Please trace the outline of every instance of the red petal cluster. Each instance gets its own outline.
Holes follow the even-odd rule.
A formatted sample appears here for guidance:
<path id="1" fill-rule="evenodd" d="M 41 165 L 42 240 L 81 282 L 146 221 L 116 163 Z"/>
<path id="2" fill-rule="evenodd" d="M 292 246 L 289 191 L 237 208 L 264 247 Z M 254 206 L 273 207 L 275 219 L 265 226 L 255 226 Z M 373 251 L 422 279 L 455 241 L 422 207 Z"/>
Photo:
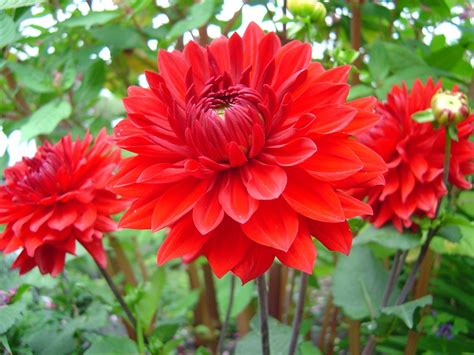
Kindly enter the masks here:
<path id="1" fill-rule="evenodd" d="M 71 135 L 64 137 L 56 144 L 52 145 L 47 142 L 40 148 L 34 158 L 26 159 L 5 170 L 5 184 L 0 186 L 0 223 L 7 225 L 0 237 L 0 250 L 7 254 L 21 248 L 21 252 L 13 265 L 22 275 L 37 266 L 42 274 L 50 273 L 53 277 L 63 271 L 66 253 L 75 254 L 76 241 L 82 244 L 100 265 L 106 266 L 106 257 L 102 243 L 103 233 L 115 230 L 117 225 L 109 216 L 123 210 L 128 205 L 105 187 L 120 159 L 120 151 L 111 149 L 109 139 L 103 129 L 91 146 L 93 137 L 87 133 L 83 141 L 72 141 Z"/>
<path id="2" fill-rule="evenodd" d="M 379 227 L 390 221 L 399 231 L 412 225 L 411 216 L 427 216 L 433 219 L 439 200 L 447 192 L 443 182 L 443 174 L 445 143 L 445 128 L 435 130 L 431 123 L 418 123 L 411 118 L 413 114 L 431 107 L 431 99 L 442 86 L 439 82 L 435 84 L 430 78 L 425 85 L 417 79 L 410 92 L 405 84 L 401 87 L 395 85 L 388 95 L 386 103 L 380 103 L 377 109 L 383 117 L 370 132 L 359 137 L 363 142 L 382 156 L 390 169 L 385 175 L 386 185 L 382 187 L 371 188 L 368 201 L 374 210 L 372 221 L 375 226 Z M 460 188 L 468 189 L 472 186 L 464 177 L 474 172 L 474 143 L 468 140 L 473 131 L 474 114 L 457 125 L 459 141 L 452 143 L 449 177 L 449 181 Z"/>
<path id="3" fill-rule="evenodd" d="M 383 183 L 384 162 L 378 155 L 355 139 L 354 135 L 371 127 L 380 118 L 373 111 L 376 101 L 370 98 L 347 102 L 349 65 L 326 70 L 318 63 L 311 62 L 311 46 L 295 40 L 283 46 L 274 33 L 265 34 L 257 25 L 251 24 L 243 37 L 235 34 L 230 38 L 218 38 L 205 49 L 192 41 L 182 51 L 160 52 L 158 57 L 160 73 L 146 72 L 150 89 L 131 87 L 124 102 L 129 116 L 117 125 L 115 132 L 117 145 L 137 155 L 123 160 L 114 179 L 115 191 L 135 201 L 120 221 L 122 227 L 158 230 L 168 226 L 172 229 L 158 252 L 157 261 L 162 264 L 173 258 L 183 257 L 186 262 L 200 255 L 205 255 L 218 278 L 230 271 L 246 282 L 265 272 L 276 257 L 287 266 L 311 273 L 316 255 L 311 234 L 330 249 L 348 254 L 352 237 L 346 219 L 372 213 L 370 206 L 348 195 L 346 189 Z"/>

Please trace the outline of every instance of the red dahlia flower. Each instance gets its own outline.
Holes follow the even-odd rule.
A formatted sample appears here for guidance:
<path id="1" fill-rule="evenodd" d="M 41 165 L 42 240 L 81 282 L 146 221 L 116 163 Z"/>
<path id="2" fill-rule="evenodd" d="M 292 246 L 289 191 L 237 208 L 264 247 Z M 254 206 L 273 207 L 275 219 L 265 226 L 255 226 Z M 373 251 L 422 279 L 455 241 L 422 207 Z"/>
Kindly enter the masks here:
<path id="1" fill-rule="evenodd" d="M 64 269 L 65 253 L 75 254 L 76 241 L 82 244 L 101 266 L 106 266 L 106 257 L 102 243 L 102 234 L 116 229 L 116 223 L 110 218 L 111 214 L 118 213 L 126 207 L 125 201 L 117 199 L 115 194 L 106 188 L 106 183 L 121 157 L 118 150 L 112 151 L 105 131 L 101 131 L 95 143 L 91 145 L 93 137 L 87 133 L 83 141 L 72 141 L 71 135 L 64 137 L 56 144 L 52 145 L 47 142 L 39 148 L 35 158 L 26 159 L 5 170 L 5 184 L 0 186 L 0 223 L 6 224 L 5 230 L 0 236 L 0 248 L 5 254 L 23 248 L 13 265 L 22 275 L 37 266 L 42 274 L 50 273 L 54 277 Z"/>
<path id="2" fill-rule="evenodd" d="M 382 156 L 390 169 L 385 175 L 386 185 L 370 189 L 369 201 L 374 211 L 372 221 L 375 226 L 379 227 L 390 221 L 399 230 L 412 225 L 410 217 L 414 215 L 434 217 L 439 200 L 447 192 L 443 180 L 443 174 L 445 143 L 445 128 L 436 130 L 431 123 L 419 123 L 410 118 L 414 113 L 431 108 L 431 99 L 441 87 L 441 83 L 434 84 L 430 78 L 424 86 L 421 81 L 416 80 L 410 93 L 405 84 L 401 87 L 394 86 L 388 95 L 386 103 L 380 103 L 377 108 L 383 117 L 369 133 L 360 137 L 362 141 Z M 449 181 L 460 188 L 469 189 L 472 185 L 463 177 L 474 172 L 474 144 L 468 140 L 473 131 L 474 114 L 458 124 L 459 142 L 452 142 L 449 176 Z"/>
<path id="3" fill-rule="evenodd" d="M 364 131 L 379 118 L 373 111 L 375 100 L 371 98 L 346 103 L 349 86 L 346 82 L 350 66 L 340 67 L 325 71 L 319 63 L 311 63 L 311 47 L 296 40 L 282 47 L 275 33 L 266 34 L 256 25 L 252 23 L 242 38 L 235 33 L 230 39 L 224 37 L 214 40 L 206 49 L 191 41 L 183 51 L 160 52 L 158 57 L 160 73 L 146 72 L 150 89 L 131 87 L 124 103 L 129 116 L 114 129 L 118 146 L 137 154 L 124 160 L 114 178 L 115 191 L 135 200 L 121 220 L 121 227 L 158 230 L 170 226 L 170 233 L 158 251 L 157 262 L 162 264 L 173 258 L 180 257 L 190 260 L 200 255 L 205 255 L 218 278 L 231 270 L 245 282 L 258 276 L 268 269 L 275 257 L 288 266 L 311 273 L 316 254 L 311 235 L 317 238 L 330 249 L 348 253 L 351 245 L 351 233 L 345 219 L 371 213 L 371 207 L 344 192 L 349 188 L 383 183 L 382 174 L 386 168 L 382 158 L 352 137 L 354 133 Z"/>

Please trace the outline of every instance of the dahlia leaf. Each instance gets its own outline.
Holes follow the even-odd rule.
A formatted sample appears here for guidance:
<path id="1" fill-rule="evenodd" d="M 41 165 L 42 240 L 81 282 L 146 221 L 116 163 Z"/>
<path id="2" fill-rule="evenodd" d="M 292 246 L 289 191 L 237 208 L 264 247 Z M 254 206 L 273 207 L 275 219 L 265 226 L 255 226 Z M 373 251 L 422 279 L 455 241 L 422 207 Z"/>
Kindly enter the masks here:
<path id="1" fill-rule="evenodd" d="M 434 115 L 431 109 L 426 109 L 428 110 L 419 111 L 413 114 L 411 117 L 413 120 L 419 123 L 433 122 L 435 119 Z"/>
<path id="2" fill-rule="evenodd" d="M 53 83 L 53 78 L 46 70 L 42 70 L 30 65 L 24 64 L 14 63 L 10 62 L 8 65 L 15 75 L 17 81 L 23 85 L 28 89 L 34 92 L 39 93 L 50 93 L 55 91 L 56 89 Z"/>
<path id="3" fill-rule="evenodd" d="M 453 141 L 457 142 L 459 141 L 458 134 L 458 130 L 456 126 L 454 125 L 449 125 L 447 129 L 448 129 L 448 132 L 449 136 Z"/>
<path id="4" fill-rule="evenodd" d="M 82 27 L 89 28 L 95 25 L 102 25 L 121 15 L 119 11 L 108 11 L 94 12 L 90 11 L 86 16 L 82 16 L 72 17 L 62 23 L 62 25 L 69 28 L 78 27 Z"/>
<path id="5" fill-rule="evenodd" d="M 0 319 L 3 319 L 0 323 L 0 334 L 5 333 L 11 327 L 21 318 L 26 307 L 26 304 L 22 302 L 17 302 L 12 304 L 11 304 L 0 307 Z"/>
<path id="6" fill-rule="evenodd" d="M 369 50 L 369 59 L 370 57 L 368 68 L 371 75 L 374 79 L 378 82 L 384 79 L 388 75 L 389 71 L 389 67 L 387 64 L 388 60 L 388 56 L 387 51 L 384 46 L 382 42 L 376 40 Z"/>
<path id="7" fill-rule="evenodd" d="M 41 3 L 47 1 L 45 0 L 3 0 L 0 4 L 0 10 L 16 8 L 29 6 Z"/>
<path id="8" fill-rule="evenodd" d="M 394 228 L 390 226 L 380 228 L 376 228 L 368 224 L 366 227 L 362 229 L 354 240 L 352 245 L 362 245 L 370 243 L 375 243 L 390 249 L 394 249 L 409 250 L 421 244 L 421 239 L 415 234 L 406 231 L 402 233 L 400 233 Z"/>
<path id="9" fill-rule="evenodd" d="M 432 304 L 433 299 L 431 295 L 427 295 L 425 296 L 413 301 L 407 302 L 403 304 L 399 305 L 386 307 L 382 308 L 382 313 L 388 315 L 392 315 L 397 317 L 401 319 L 406 324 L 408 328 L 413 329 L 413 318 L 415 310 L 419 307 L 424 307 L 424 306 Z"/>
<path id="10" fill-rule="evenodd" d="M 109 336 L 103 336 L 105 337 L 98 338 L 97 341 L 94 341 L 89 349 L 85 353 L 86 355 L 111 354 L 132 354 L 139 353 L 135 343 L 127 337 Z"/>
<path id="11" fill-rule="evenodd" d="M 56 99 L 46 104 L 34 112 L 29 118 L 25 125 L 21 126 L 21 132 L 22 140 L 26 141 L 41 134 L 48 134 L 52 132 L 62 120 L 69 117 L 72 110 L 71 105 L 67 102 Z"/>
<path id="12" fill-rule="evenodd" d="M 2 48 L 14 42 L 18 39 L 19 35 L 15 23 L 11 17 L 2 12 L 0 14 L 0 28 L 2 28 L 2 35 L 0 38 L 0 48 Z"/>
<path id="13" fill-rule="evenodd" d="M 190 9 L 187 17 L 186 18 L 175 23 L 171 29 L 168 35 L 171 40 L 178 37 L 185 33 L 185 32 L 205 25 L 212 16 L 214 12 L 215 4 L 215 0 L 206 0 L 199 3 L 194 4 Z"/>
<path id="14" fill-rule="evenodd" d="M 366 246 L 358 246 L 353 248 L 350 255 L 346 257 L 340 255 L 333 277 L 333 282 L 332 291 L 334 298 L 334 304 L 342 308 L 345 314 L 353 319 L 362 319 L 368 317 L 376 318 L 380 312 L 380 306 L 386 283 L 388 279 L 388 273 L 380 260 L 376 259 L 372 251 Z M 394 291 L 394 297 L 399 292 Z"/>

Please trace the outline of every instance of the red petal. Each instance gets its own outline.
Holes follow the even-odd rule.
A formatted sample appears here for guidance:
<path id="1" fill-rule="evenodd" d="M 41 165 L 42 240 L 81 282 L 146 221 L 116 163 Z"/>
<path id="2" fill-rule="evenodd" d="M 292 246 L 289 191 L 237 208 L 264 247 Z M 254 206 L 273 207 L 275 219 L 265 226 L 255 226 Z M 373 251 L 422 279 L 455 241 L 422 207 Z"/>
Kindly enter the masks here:
<path id="1" fill-rule="evenodd" d="M 308 221 L 309 230 L 311 234 L 317 238 L 325 247 L 332 251 L 337 251 L 342 253 L 348 255 L 350 251 L 352 243 L 352 233 L 349 226 L 348 222 L 336 223 L 323 223 L 315 221 Z"/>
<path id="2" fill-rule="evenodd" d="M 294 268 L 307 273 L 312 274 L 313 269 L 316 258 L 316 249 L 311 238 L 311 236 L 306 227 L 303 224 L 300 228 L 298 235 L 291 246 L 287 253 L 282 252 L 278 252 L 277 256 L 280 261 L 287 266 Z"/>
<path id="3" fill-rule="evenodd" d="M 259 207 L 247 223 L 242 225 L 242 229 L 247 236 L 258 244 L 271 247 L 279 250 L 288 251 L 296 237 L 298 230 L 298 216 L 284 200 L 281 199 L 273 201 L 265 201 L 260 202 Z"/>
<path id="4" fill-rule="evenodd" d="M 242 232 L 238 223 L 237 223 L 229 219 L 225 222 L 211 235 L 213 235 L 206 244 L 203 251 L 207 258 L 212 269 L 216 276 L 220 278 L 233 268 L 245 258 L 252 243 Z"/>
<path id="5" fill-rule="evenodd" d="M 97 216 L 97 212 L 96 208 L 92 205 L 88 205 L 87 207 L 78 218 L 74 224 L 74 226 L 80 230 L 81 231 L 83 231 L 93 225 L 95 221 Z"/>
<path id="6" fill-rule="evenodd" d="M 219 192 L 219 201 L 226 214 L 239 223 L 246 223 L 258 207 L 258 201 L 250 196 L 242 181 L 239 173 L 231 171 L 225 176 L 225 180 Z"/>
<path id="7" fill-rule="evenodd" d="M 232 272 L 241 279 L 243 285 L 249 281 L 252 280 L 266 272 L 270 267 L 275 257 L 274 252 L 275 251 L 270 248 L 254 244 L 249 250 L 246 257 L 237 266 L 232 269 Z"/>
<path id="8" fill-rule="evenodd" d="M 242 170 L 243 181 L 248 192 L 253 198 L 260 200 L 270 200 L 278 198 L 286 187 L 287 179 L 285 171 L 281 167 L 274 165 L 268 165 L 253 159 L 252 161 L 245 165 Z"/>
<path id="9" fill-rule="evenodd" d="M 270 155 L 274 157 L 277 163 L 282 166 L 292 166 L 300 163 L 313 156 L 317 149 L 316 145 L 311 139 L 302 137 L 301 138 L 297 138 L 285 144 L 277 146 L 271 146 L 266 148 L 265 153 Z"/>
<path id="10" fill-rule="evenodd" d="M 176 184 L 175 184 L 164 192 L 156 201 L 156 206 L 154 209 L 151 223 L 153 232 L 159 230 L 169 225 L 177 220 L 190 211 L 198 200 L 205 192 L 208 186 L 208 182 L 206 180 L 194 179 L 188 179 Z"/>
<path id="11" fill-rule="evenodd" d="M 323 180 L 328 181 L 340 180 L 349 177 L 362 169 L 364 166 L 362 162 L 358 157 L 350 148 L 345 145 L 343 141 L 332 139 L 329 139 L 318 142 L 318 152 L 309 159 L 300 165 L 300 166 L 314 176 Z"/>
<path id="12" fill-rule="evenodd" d="M 194 226 L 192 218 L 189 213 L 187 216 L 183 218 L 174 225 L 172 226 L 168 235 L 163 243 L 160 247 L 157 254 L 157 262 L 159 266 L 174 258 L 181 257 L 187 254 L 198 252 L 209 239 L 209 235 L 202 236 Z"/>
<path id="13" fill-rule="evenodd" d="M 405 165 L 401 170 L 400 174 L 401 180 L 400 178 L 400 183 L 402 202 L 405 202 L 409 195 L 412 193 L 415 186 L 415 178 L 407 166 Z"/>
<path id="14" fill-rule="evenodd" d="M 373 213 L 372 209 L 370 205 L 359 200 L 343 192 L 339 191 L 338 190 L 337 194 L 339 198 L 346 217 L 347 219 L 362 216 L 372 215 Z"/>
<path id="15" fill-rule="evenodd" d="M 58 204 L 55 206 L 54 213 L 48 221 L 48 226 L 53 229 L 61 231 L 67 227 L 74 223 L 78 216 L 77 210 L 77 206 L 70 203 L 68 204 Z"/>
<path id="16" fill-rule="evenodd" d="M 299 213 L 309 218 L 325 222 L 341 222 L 345 220 L 344 212 L 340 202 L 333 188 L 328 183 L 314 179 L 303 170 L 287 170 L 288 178 L 287 189 L 283 192 L 283 196 L 293 209 Z"/>
<path id="17" fill-rule="evenodd" d="M 316 116 L 315 121 L 312 127 L 311 131 L 315 133 L 324 134 L 332 133 L 341 130 L 349 124 L 355 116 L 357 112 L 355 109 L 350 107 L 346 105 L 335 105 L 331 103 L 331 104 L 315 108 L 310 112 Z"/>
<path id="18" fill-rule="evenodd" d="M 220 189 L 220 185 L 213 186 L 213 188 L 200 198 L 194 207 L 193 212 L 193 220 L 196 227 L 201 234 L 206 234 L 215 229 L 222 221 L 224 217 L 224 212 L 219 202 L 218 198 L 218 194 Z"/>

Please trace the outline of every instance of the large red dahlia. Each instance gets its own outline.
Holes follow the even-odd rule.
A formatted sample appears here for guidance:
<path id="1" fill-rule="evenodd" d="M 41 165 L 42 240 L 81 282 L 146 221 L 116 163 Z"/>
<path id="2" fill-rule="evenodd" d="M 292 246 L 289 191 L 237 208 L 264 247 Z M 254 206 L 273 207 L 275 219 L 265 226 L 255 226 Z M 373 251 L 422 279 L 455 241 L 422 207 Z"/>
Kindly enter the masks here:
<path id="1" fill-rule="evenodd" d="M 109 216 L 123 210 L 127 203 L 123 200 L 117 199 L 116 195 L 106 188 L 106 183 L 120 159 L 120 151 L 112 150 L 105 131 L 101 131 L 93 145 L 92 136 L 87 133 L 83 141 L 72 141 L 71 135 L 64 137 L 56 144 L 52 145 L 47 142 L 40 148 L 34 158 L 26 159 L 5 170 L 5 184 L 0 186 L 0 223 L 6 224 L 5 229 L 0 236 L 0 250 L 7 254 L 21 248 L 22 250 L 13 265 L 22 275 L 37 266 L 42 274 L 50 273 L 53 277 L 63 271 L 66 253 L 75 254 L 76 241 L 79 241 L 101 266 L 106 266 L 106 257 L 102 243 L 103 233 L 115 230 L 117 225 Z"/>
<path id="2" fill-rule="evenodd" d="M 385 175 L 386 186 L 370 188 L 369 201 L 374 211 L 372 221 L 375 226 L 379 227 L 390 221 L 399 230 L 412 225 L 411 216 L 426 216 L 433 218 L 439 201 L 446 191 L 443 181 L 443 173 L 445 145 L 445 128 L 435 130 L 431 123 L 419 123 L 410 118 L 414 113 L 430 108 L 432 98 L 441 87 L 441 83 L 434 84 L 430 78 L 425 85 L 417 79 L 410 92 L 405 84 L 401 87 L 395 85 L 388 95 L 386 103 L 380 103 L 377 109 L 383 117 L 370 132 L 360 137 L 363 142 L 382 156 L 390 169 Z M 449 181 L 460 188 L 468 189 L 472 186 L 464 177 L 474 172 L 474 144 L 468 140 L 473 131 L 474 114 L 458 124 L 459 142 L 452 142 L 449 176 Z"/>
<path id="3" fill-rule="evenodd" d="M 194 42 L 187 44 L 183 52 L 160 52 L 158 57 L 160 73 L 146 72 L 150 89 L 131 87 L 124 102 L 129 117 L 119 123 L 115 131 L 117 145 L 137 154 L 123 161 L 115 178 L 115 191 L 135 200 L 121 220 L 122 227 L 158 230 L 168 226 L 172 229 L 158 252 L 158 264 L 180 256 L 189 261 L 200 255 L 206 256 L 215 274 L 220 277 L 230 270 L 245 282 L 258 276 L 268 269 L 276 257 L 286 265 L 311 274 L 316 254 L 311 235 L 317 238 L 330 249 L 348 253 L 351 245 L 351 234 L 346 219 L 372 213 L 370 206 L 343 192 L 349 188 L 383 183 L 382 173 L 386 170 L 383 160 L 370 149 L 358 142 L 353 135 L 370 127 L 379 117 L 372 111 L 376 101 L 371 98 L 347 102 L 349 65 L 325 71 L 319 63 L 311 63 L 311 47 L 296 40 L 282 47 L 275 33 L 265 34 L 257 25 L 251 24 L 243 37 L 235 34 L 230 38 L 218 38 L 205 49 Z"/>

